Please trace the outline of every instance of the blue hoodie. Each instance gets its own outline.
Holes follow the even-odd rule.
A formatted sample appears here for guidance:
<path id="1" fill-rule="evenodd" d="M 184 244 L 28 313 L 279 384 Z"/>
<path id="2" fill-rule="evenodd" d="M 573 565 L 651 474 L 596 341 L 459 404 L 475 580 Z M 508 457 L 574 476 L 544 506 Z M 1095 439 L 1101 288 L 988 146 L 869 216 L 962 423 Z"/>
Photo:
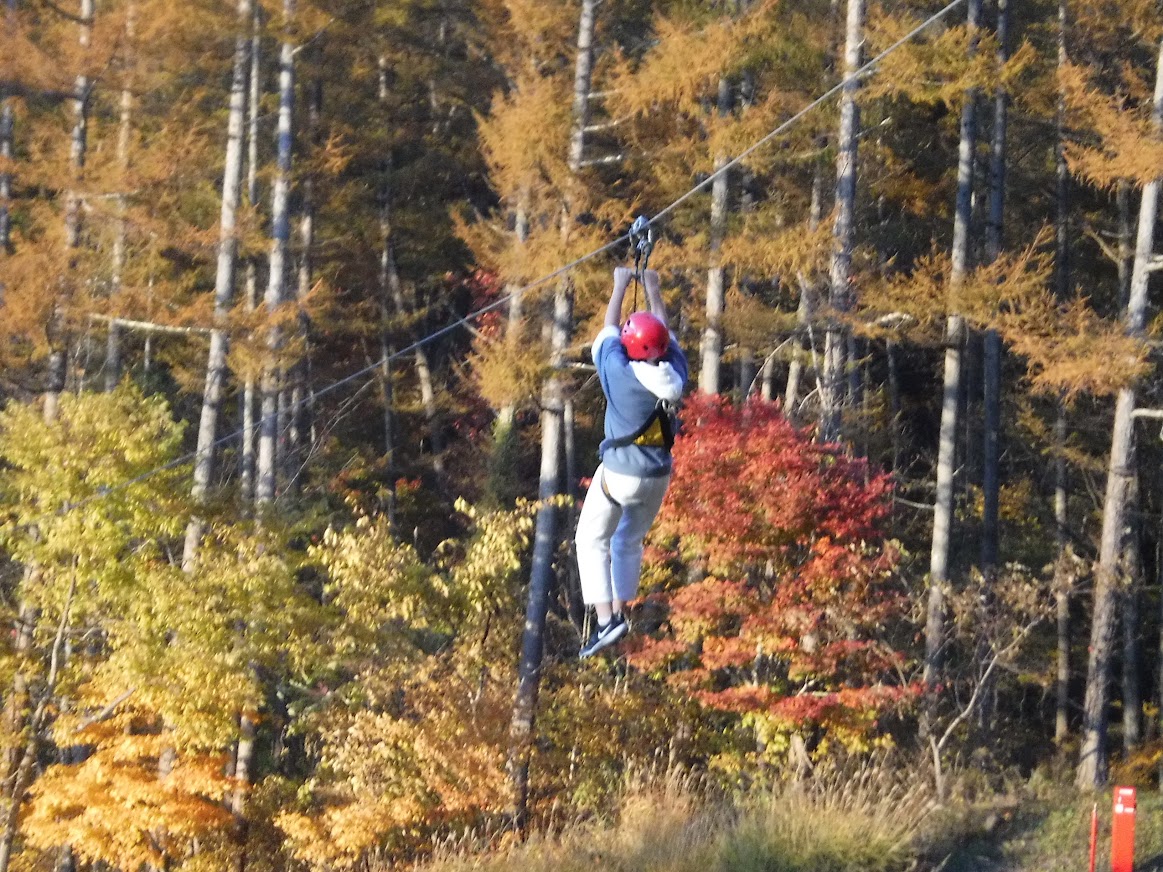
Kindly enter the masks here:
<path id="1" fill-rule="evenodd" d="M 673 334 L 666 352 L 657 364 L 630 360 L 621 342 L 619 328 L 608 326 L 603 328 L 593 343 L 592 354 L 607 403 L 604 425 L 605 438 L 598 449 L 602 463 L 613 472 L 647 478 L 667 475 L 671 470 L 670 452 L 663 446 L 642 446 L 633 444 L 619 447 L 610 446 L 611 441 L 631 435 L 638 431 L 652 414 L 659 398 L 675 404 L 680 398 L 688 376 L 688 363 Z"/>

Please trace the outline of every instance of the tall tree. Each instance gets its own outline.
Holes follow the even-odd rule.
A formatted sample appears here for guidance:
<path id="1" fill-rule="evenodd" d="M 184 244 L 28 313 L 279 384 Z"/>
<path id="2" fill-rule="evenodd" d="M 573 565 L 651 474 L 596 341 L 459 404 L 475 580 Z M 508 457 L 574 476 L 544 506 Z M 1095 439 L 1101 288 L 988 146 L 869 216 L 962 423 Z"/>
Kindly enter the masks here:
<path id="1" fill-rule="evenodd" d="M 1054 463 L 1055 487 L 1054 502 L 1057 578 L 1056 595 L 1056 629 L 1057 633 L 1055 741 L 1060 744 L 1066 740 L 1069 730 L 1070 634 L 1070 592 L 1066 584 L 1068 509 L 1068 486 L 1066 460 L 1067 412 L 1065 403 L 1059 398 L 1055 411 L 1054 437 L 1056 453 Z M 1070 280 L 1069 250 L 1070 244 L 1069 208 L 1070 180 L 1066 156 L 1066 108 L 1064 96 L 1059 89 L 1056 108 L 1055 172 L 1055 293 L 1064 304 L 1069 296 Z M 1057 66 L 1060 76 L 1067 62 L 1067 1 L 1059 0 L 1056 34 Z"/>
<path id="2" fill-rule="evenodd" d="M 730 190 L 729 185 L 728 155 L 721 153 L 714 157 L 715 178 L 712 184 L 711 195 L 709 256 L 710 260 L 707 277 L 705 312 L 706 321 L 701 344 L 701 363 L 699 381 L 699 392 L 712 395 L 720 393 L 720 371 L 723 351 L 722 320 L 724 307 L 725 271 L 719 258 L 726 231 Z M 733 96 L 731 80 L 725 76 L 719 78 L 715 112 L 721 120 L 731 114 Z"/>
<path id="3" fill-rule="evenodd" d="M 1116 623 L 1116 611 L 1130 526 L 1128 522 L 1134 485 L 1133 413 L 1135 408 L 1136 387 L 1133 383 L 1119 390 L 1116 401 L 1104 501 L 1099 557 L 1096 575 L 1083 715 L 1082 741 L 1075 780 L 1080 789 L 1099 787 L 1106 780 L 1108 752 L 1106 745 L 1109 687 Z M 1148 283 L 1152 266 L 1154 236 L 1161 179 L 1157 176 L 1143 186 L 1140 202 L 1134 261 L 1124 327 L 1128 336 L 1142 338 L 1146 327 Z M 1160 40 L 1151 116 L 1151 128 L 1156 138 L 1163 132 L 1163 44 Z"/>
<path id="4" fill-rule="evenodd" d="M 214 326 L 211 332 L 205 384 L 198 430 L 191 497 L 196 505 L 205 501 L 213 473 L 218 421 L 224 391 L 227 368 L 228 334 L 226 322 L 233 297 L 237 247 L 236 233 L 242 176 L 244 133 L 251 40 L 251 0 L 239 0 L 236 7 L 237 19 L 227 126 L 227 138 L 222 182 L 214 298 Z M 188 572 L 193 570 L 205 524 L 204 519 L 194 515 L 187 526 L 182 559 L 183 568 Z"/>
<path id="5" fill-rule="evenodd" d="M 278 87 L 279 103 L 275 153 L 275 171 L 271 194 L 271 225 L 268 282 L 264 297 L 266 309 L 276 320 L 269 328 L 267 343 L 268 356 L 262 377 L 255 494 L 256 505 L 261 509 L 275 499 L 277 480 L 277 444 L 280 438 L 279 399 L 283 369 L 280 363 L 280 353 L 284 340 L 282 327 L 277 323 L 278 313 L 284 301 L 287 281 L 291 217 L 290 191 L 293 144 L 292 112 L 294 104 L 294 67 L 296 52 L 291 30 L 295 9 L 294 0 L 283 0 L 284 30 L 280 49 Z"/>
<path id="6" fill-rule="evenodd" d="M 931 690 L 937 681 L 944 637 L 945 589 L 949 581 L 949 563 L 954 507 L 954 484 L 956 441 L 961 380 L 961 347 L 965 339 L 964 317 L 957 313 L 957 295 L 969 269 L 975 150 L 977 135 L 977 87 L 969 87 L 965 93 L 961 114 L 958 159 L 957 188 L 952 247 L 952 265 L 949 282 L 950 310 L 945 329 L 946 344 L 936 479 L 936 487 L 925 635 L 924 683 Z M 970 33 L 970 54 L 976 51 L 976 32 L 980 25 L 981 0 L 968 0 L 967 16 Z"/>
<path id="7" fill-rule="evenodd" d="M 530 753 L 544 653 L 545 624 L 554 576 L 554 558 L 560 538 L 558 527 L 560 510 L 554 499 L 562 492 L 562 466 L 565 444 L 565 385 L 561 371 L 572 331 L 573 279 L 564 276 L 556 285 L 550 322 L 550 372 L 542 389 L 541 450 L 538 497 L 539 503 L 535 520 L 533 554 L 511 729 L 512 750 L 509 764 L 514 793 L 513 819 L 519 831 L 526 826 L 528 807 Z M 574 188 L 584 152 L 593 64 L 596 0 L 582 0 L 575 55 L 573 95 L 567 165 Z M 567 201 L 562 204 L 561 234 L 568 237 L 577 195 L 567 189 Z"/>
<path id="8" fill-rule="evenodd" d="M 983 450 L 983 511 L 981 551 L 981 568 L 986 577 L 991 577 L 998 563 L 999 555 L 1000 440 L 1001 422 L 1001 370 L 1002 348 L 1000 335 L 996 329 L 986 329 L 983 339 L 983 381 L 984 403 Z M 993 130 L 990 159 L 989 214 L 986 232 L 986 262 L 993 262 L 1000 254 L 1002 247 L 1005 196 L 1008 93 L 1000 81 L 994 96 Z M 1008 0 L 998 0 L 996 29 L 998 77 L 1008 60 L 1008 37 L 1009 15 Z"/>
<path id="9" fill-rule="evenodd" d="M 833 312 L 826 332 L 821 398 L 821 438 L 825 441 L 839 440 L 847 360 L 845 332 L 838 319 L 852 307 L 851 274 L 855 227 L 854 223 L 857 174 L 857 152 L 860 122 L 857 101 L 859 83 L 854 74 L 860 68 L 864 34 L 864 0 L 848 0 L 845 33 L 844 68 L 845 82 L 841 95 L 840 124 L 837 143 L 836 204 L 829 288 L 829 304 Z"/>

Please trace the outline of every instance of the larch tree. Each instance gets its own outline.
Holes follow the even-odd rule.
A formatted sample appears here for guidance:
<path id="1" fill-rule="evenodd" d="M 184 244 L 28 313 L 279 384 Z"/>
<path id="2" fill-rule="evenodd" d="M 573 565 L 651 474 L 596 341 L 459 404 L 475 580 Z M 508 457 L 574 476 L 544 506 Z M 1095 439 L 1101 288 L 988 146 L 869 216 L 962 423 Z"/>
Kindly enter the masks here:
<path id="1" fill-rule="evenodd" d="M 513 785 L 513 817 L 519 831 L 527 825 L 530 757 L 544 654 L 546 618 L 554 579 L 554 559 L 561 536 L 558 530 L 560 510 L 555 501 L 562 491 L 565 438 L 565 382 L 561 373 L 573 328 L 573 278 L 567 275 L 557 279 L 548 325 L 550 333 L 549 362 L 550 372 L 544 382 L 541 397 L 541 460 L 529 587 L 511 728 L 512 750 L 509 764 Z M 578 176 L 584 154 L 595 46 L 595 0 L 582 0 L 577 32 L 566 163 L 568 174 L 561 210 L 560 229 L 564 248 L 569 242 L 576 211 L 583 207 Z"/>
<path id="2" fill-rule="evenodd" d="M 964 318 L 956 310 L 958 293 L 970 266 L 970 225 L 972 212 L 975 153 L 977 136 L 977 89 L 971 86 L 963 96 L 958 154 L 957 190 L 954 220 L 950 282 L 951 305 L 945 331 L 946 343 L 936 478 L 936 492 L 929 576 L 929 587 L 925 631 L 924 683 L 932 689 L 938 680 L 944 635 L 945 589 L 950 579 L 949 560 L 954 512 L 954 483 L 957 426 L 961 385 L 961 347 L 965 339 Z M 980 25 L 981 0 L 968 0 L 967 11 L 971 53 L 976 51 L 976 32 Z"/>
<path id="3" fill-rule="evenodd" d="M 293 118 L 296 47 L 292 32 L 295 5 L 294 0 L 283 0 L 283 32 L 279 56 L 278 97 L 278 117 L 275 140 L 275 173 L 271 188 L 270 243 L 268 266 L 268 283 L 263 297 L 267 311 L 276 321 L 268 327 L 267 358 L 262 377 L 256 465 L 255 502 L 260 510 L 269 507 L 276 495 L 278 467 L 276 454 L 280 440 L 279 400 L 283 369 L 280 365 L 280 352 L 285 341 L 283 328 L 277 321 L 285 297 L 288 278 L 291 217 L 291 168 L 293 149 Z"/>
<path id="4" fill-rule="evenodd" d="M 859 108 L 856 100 L 860 83 L 854 76 L 860 66 L 864 37 L 864 0 L 848 0 L 845 30 L 844 71 L 845 82 L 841 95 L 836 165 L 836 215 L 833 227 L 833 245 L 829 274 L 829 305 L 832 312 L 826 332 L 820 403 L 821 417 L 820 436 L 826 442 L 836 441 L 840 438 L 841 412 L 848 361 L 846 334 L 838 320 L 852 308 L 852 261 L 854 244 L 857 172 L 857 151 L 860 125 Z"/>
<path id="5" fill-rule="evenodd" d="M 1129 527 L 1130 500 L 1134 492 L 1134 419 L 1136 386 L 1133 381 L 1117 391 L 1103 508 L 1103 518 L 1091 624 L 1081 747 L 1075 782 L 1082 789 L 1092 789 L 1106 782 L 1108 751 L 1106 745 L 1110 673 L 1113 657 L 1119 587 L 1124 573 Z M 1158 140 L 1163 129 L 1163 44 L 1160 40 L 1147 142 L 1134 150 L 1125 142 L 1103 144 L 1121 153 L 1138 171 L 1136 180 L 1142 183 L 1133 268 L 1124 323 L 1127 335 L 1133 339 L 1144 338 L 1147 318 L 1147 289 L 1154 256 L 1154 240 L 1160 184 L 1157 167 L 1150 167 L 1149 158 L 1159 147 Z M 1087 162 L 1088 153 L 1079 154 L 1082 172 L 1094 172 L 1093 164 Z"/>
<path id="6" fill-rule="evenodd" d="M 191 496 L 196 505 L 206 500 L 214 468 L 214 456 L 218 438 L 218 421 L 224 394 L 227 371 L 228 333 L 226 322 L 233 299 L 237 256 L 237 223 L 241 192 L 244 136 L 250 63 L 252 12 L 251 0 L 238 0 L 236 9 L 237 19 L 227 125 L 227 137 L 222 182 L 214 292 L 214 326 L 211 332 L 204 389 L 198 431 Z M 193 570 L 205 521 L 195 515 L 187 526 L 182 563 L 187 572 Z"/>

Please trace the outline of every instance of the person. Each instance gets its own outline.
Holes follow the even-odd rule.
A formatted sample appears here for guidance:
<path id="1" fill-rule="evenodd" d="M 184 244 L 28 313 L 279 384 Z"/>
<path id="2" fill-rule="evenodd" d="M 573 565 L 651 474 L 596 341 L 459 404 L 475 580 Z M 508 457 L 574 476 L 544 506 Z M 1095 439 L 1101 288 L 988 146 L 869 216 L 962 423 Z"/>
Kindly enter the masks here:
<path id="1" fill-rule="evenodd" d="M 586 658 L 618 641 L 629 630 L 622 606 L 637 595 L 643 554 L 643 541 L 660 508 L 670 480 L 673 436 L 672 406 L 680 399 L 688 376 L 688 362 L 668 327 L 657 271 L 645 270 L 642 275 L 649 312 L 635 312 L 619 327 L 624 295 L 634 273 L 627 267 L 614 270 L 614 282 L 603 325 L 591 349 L 607 405 L 599 463 L 584 501 L 575 536 L 577 560 L 584 603 L 594 609 L 598 621 L 581 647 L 580 657 Z"/>

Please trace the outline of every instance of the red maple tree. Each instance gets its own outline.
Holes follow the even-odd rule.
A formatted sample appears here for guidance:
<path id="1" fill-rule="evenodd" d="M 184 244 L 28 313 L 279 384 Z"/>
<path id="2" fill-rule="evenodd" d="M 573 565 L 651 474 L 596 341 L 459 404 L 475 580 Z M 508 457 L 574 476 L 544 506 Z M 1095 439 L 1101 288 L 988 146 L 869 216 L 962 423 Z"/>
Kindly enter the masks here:
<path id="1" fill-rule="evenodd" d="M 838 446 L 819 443 L 784 419 L 777 404 L 750 401 L 738 407 L 721 398 L 698 395 L 686 401 L 683 432 L 674 446 L 674 471 L 669 494 L 651 537 L 646 580 L 660 581 L 659 589 L 647 596 L 647 612 L 661 611 L 658 631 L 628 645 L 633 666 L 655 672 L 708 708 L 764 720 L 769 733 L 814 730 L 814 735 L 850 746 L 866 746 L 876 736 L 878 719 L 914 698 L 918 689 L 904 678 L 905 655 L 892 643 L 908 612 L 907 594 L 897 574 L 898 551 L 880 529 L 888 511 L 889 477 L 871 471 L 865 461 L 846 456 Z"/>

